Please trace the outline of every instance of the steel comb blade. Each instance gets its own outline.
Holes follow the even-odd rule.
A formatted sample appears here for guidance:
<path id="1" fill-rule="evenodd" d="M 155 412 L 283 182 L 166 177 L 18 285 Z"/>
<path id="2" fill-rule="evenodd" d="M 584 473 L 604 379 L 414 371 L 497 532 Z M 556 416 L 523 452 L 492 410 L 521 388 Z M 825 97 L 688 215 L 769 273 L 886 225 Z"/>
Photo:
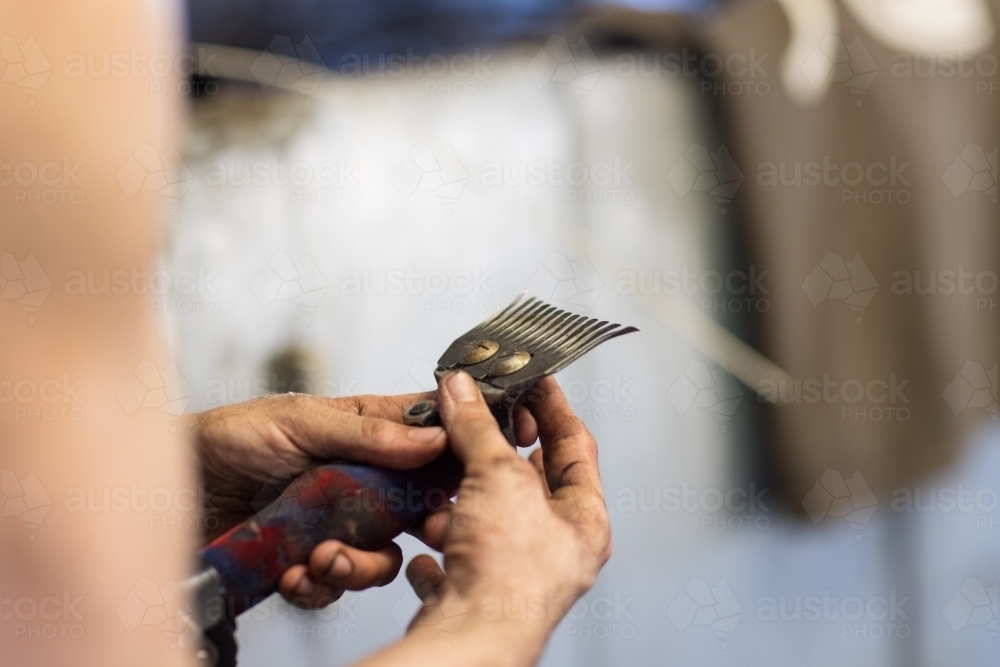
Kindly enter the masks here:
<path id="1" fill-rule="evenodd" d="M 442 355 L 434 372 L 438 382 L 450 371 L 463 370 L 474 378 L 507 440 L 514 445 L 513 408 L 541 378 L 561 370 L 600 344 L 615 337 L 638 331 L 638 329 L 567 312 L 523 292 L 509 305 L 455 340 Z M 412 405 L 404 415 L 405 424 L 427 426 L 440 424 L 436 400 L 425 400 Z"/>

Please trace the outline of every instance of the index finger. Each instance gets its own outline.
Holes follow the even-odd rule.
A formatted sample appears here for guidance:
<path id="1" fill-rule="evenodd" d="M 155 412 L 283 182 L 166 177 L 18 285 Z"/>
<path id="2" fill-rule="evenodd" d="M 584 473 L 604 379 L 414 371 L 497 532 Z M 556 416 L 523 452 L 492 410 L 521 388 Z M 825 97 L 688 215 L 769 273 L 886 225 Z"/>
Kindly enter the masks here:
<path id="1" fill-rule="evenodd" d="M 384 396 L 378 395 L 362 395 L 346 397 L 324 399 L 338 409 L 362 416 L 368 416 L 403 423 L 403 414 L 410 407 L 416 403 L 425 400 L 437 398 L 437 391 L 428 391 L 415 393 Z"/>
<path id="2" fill-rule="evenodd" d="M 339 459 L 400 469 L 411 469 L 428 463 L 444 451 L 447 440 L 444 429 L 436 426 L 423 428 L 407 426 L 390 420 L 339 408 L 328 399 L 304 394 L 283 394 L 257 398 L 240 405 L 219 407 L 198 417 L 200 437 L 231 443 L 259 443 L 260 447 L 279 447 L 294 458 L 297 450 L 300 454 L 316 459 Z"/>
<path id="3" fill-rule="evenodd" d="M 570 486 L 582 487 L 595 491 L 603 496 L 597 460 L 597 445 L 585 425 L 573 411 L 554 378 L 547 376 L 538 382 L 529 395 L 525 403 L 537 422 L 542 451 L 546 480 L 553 494 L 557 494 L 559 489 Z"/>
<path id="4" fill-rule="evenodd" d="M 335 398 L 323 398 L 327 403 L 338 409 L 354 414 L 384 419 L 398 423 L 404 423 L 403 416 L 405 411 L 419 401 L 439 398 L 439 392 L 435 391 L 385 396 L 377 395 L 364 395 Z M 537 426 L 533 417 L 522 405 L 516 405 L 514 415 L 514 422 L 517 445 L 522 448 L 531 445 L 537 438 Z"/>

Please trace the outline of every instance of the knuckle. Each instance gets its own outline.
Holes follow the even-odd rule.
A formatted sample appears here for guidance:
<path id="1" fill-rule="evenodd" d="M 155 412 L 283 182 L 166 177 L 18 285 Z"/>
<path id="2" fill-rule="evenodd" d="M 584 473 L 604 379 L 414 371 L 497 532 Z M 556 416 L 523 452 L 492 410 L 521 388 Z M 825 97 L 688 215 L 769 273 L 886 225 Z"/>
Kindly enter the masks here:
<path id="1" fill-rule="evenodd" d="M 358 414 L 365 416 L 373 416 L 380 417 L 391 413 L 393 405 L 390 398 L 383 396 L 367 394 L 357 397 Z"/>
<path id="2" fill-rule="evenodd" d="M 285 393 L 287 394 L 280 394 L 282 401 L 294 411 L 299 412 L 306 410 L 310 405 L 312 397 L 305 394 Z"/>
<path id="3" fill-rule="evenodd" d="M 353 404 L 353 397 L 340 397 L 320 396 L 316 398 L 319 398 L 325 406 L 341 411 L 351 411 Z"/>
<path id="4" fill-rule="evenodd" d="M 332 411 L 326 403 L 314 396 L 303 394 L 281 394 L 280 410 L 298 420 L 321 423 L 329 419 Z"/>
<path id="5" fill-rule="evenodd" d="M 337 409 L 352 414 L 362 416 L 365 412 L 365 407 L 371 396 L 365 395 L 360 395 L 358 396 L 350 396 L 337 398 L 327 399 Z"/>

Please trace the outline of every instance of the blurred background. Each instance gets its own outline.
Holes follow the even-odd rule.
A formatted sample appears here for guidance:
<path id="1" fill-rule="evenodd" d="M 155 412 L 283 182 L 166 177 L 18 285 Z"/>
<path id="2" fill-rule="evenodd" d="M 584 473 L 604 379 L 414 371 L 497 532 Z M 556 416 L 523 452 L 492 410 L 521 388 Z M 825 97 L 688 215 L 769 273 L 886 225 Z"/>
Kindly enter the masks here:
<path id="1" fill-rule="evenodd" d="M 277 390 L 337 395 L 404 392 L 432 387 L 435 360 L 452 339 L 526 290 L 563 308 L 637 326 L 642 333 L 604 345 L 558 378 L 598 440 L 616 551 L 593 590 L 570 611 L 545 652 L 542 665 L 996 665 L 999 657 L 997 582 L 1000 577 L 1000 441 L 997 430 L 1000 234 L 996 184 L 1000 105 L 996 0 L 812 0 L 685 2 L 648 0 L 612 5 L 527 0 L 379 2 L 189 0 L 191 80 L 161 93 L 189 98 L 190 120 L 181 173 L 156 176 L 162 147 L 140 147 L 134 158 L 148 176 L 124 188 L 161 190 L 172 215 L 160 306 L 169 322 L 176 360 L 171 409 L 201 410 Z M 402 578 L 385 588 L 349 595 L 324 612 L 302 612 L 273 599 L 239 620 L 241 665 L 317 666 L 347 663 L 400 635 L 419 604 Z M 407 559 L 422 546 L 403 536 Z"/>

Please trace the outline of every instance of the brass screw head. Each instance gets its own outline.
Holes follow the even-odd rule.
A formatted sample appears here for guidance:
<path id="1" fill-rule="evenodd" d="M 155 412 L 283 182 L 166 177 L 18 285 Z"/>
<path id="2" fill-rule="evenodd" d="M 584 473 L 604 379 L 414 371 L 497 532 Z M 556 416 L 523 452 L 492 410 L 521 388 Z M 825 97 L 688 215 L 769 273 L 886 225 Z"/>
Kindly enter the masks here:
<path id="1" fill-rule="evenodd" d="M 531 354 L 525 351 L 516 351 L 497 358 L 490 366 L 490 374 L 494 376 L 503 376 L 511 374 L 519 370 L 528 364 L 531 358 Z"/>
<path id="2" fill-rule="evenodd" d="M 495 355 L 499 348 L 499 343 L 493 340 L 487 339 L 483 339 L 470 342 L 465 347 L 461 361 L 462 365 L 470 365 L 479 363 L 486 360 Z"/>

